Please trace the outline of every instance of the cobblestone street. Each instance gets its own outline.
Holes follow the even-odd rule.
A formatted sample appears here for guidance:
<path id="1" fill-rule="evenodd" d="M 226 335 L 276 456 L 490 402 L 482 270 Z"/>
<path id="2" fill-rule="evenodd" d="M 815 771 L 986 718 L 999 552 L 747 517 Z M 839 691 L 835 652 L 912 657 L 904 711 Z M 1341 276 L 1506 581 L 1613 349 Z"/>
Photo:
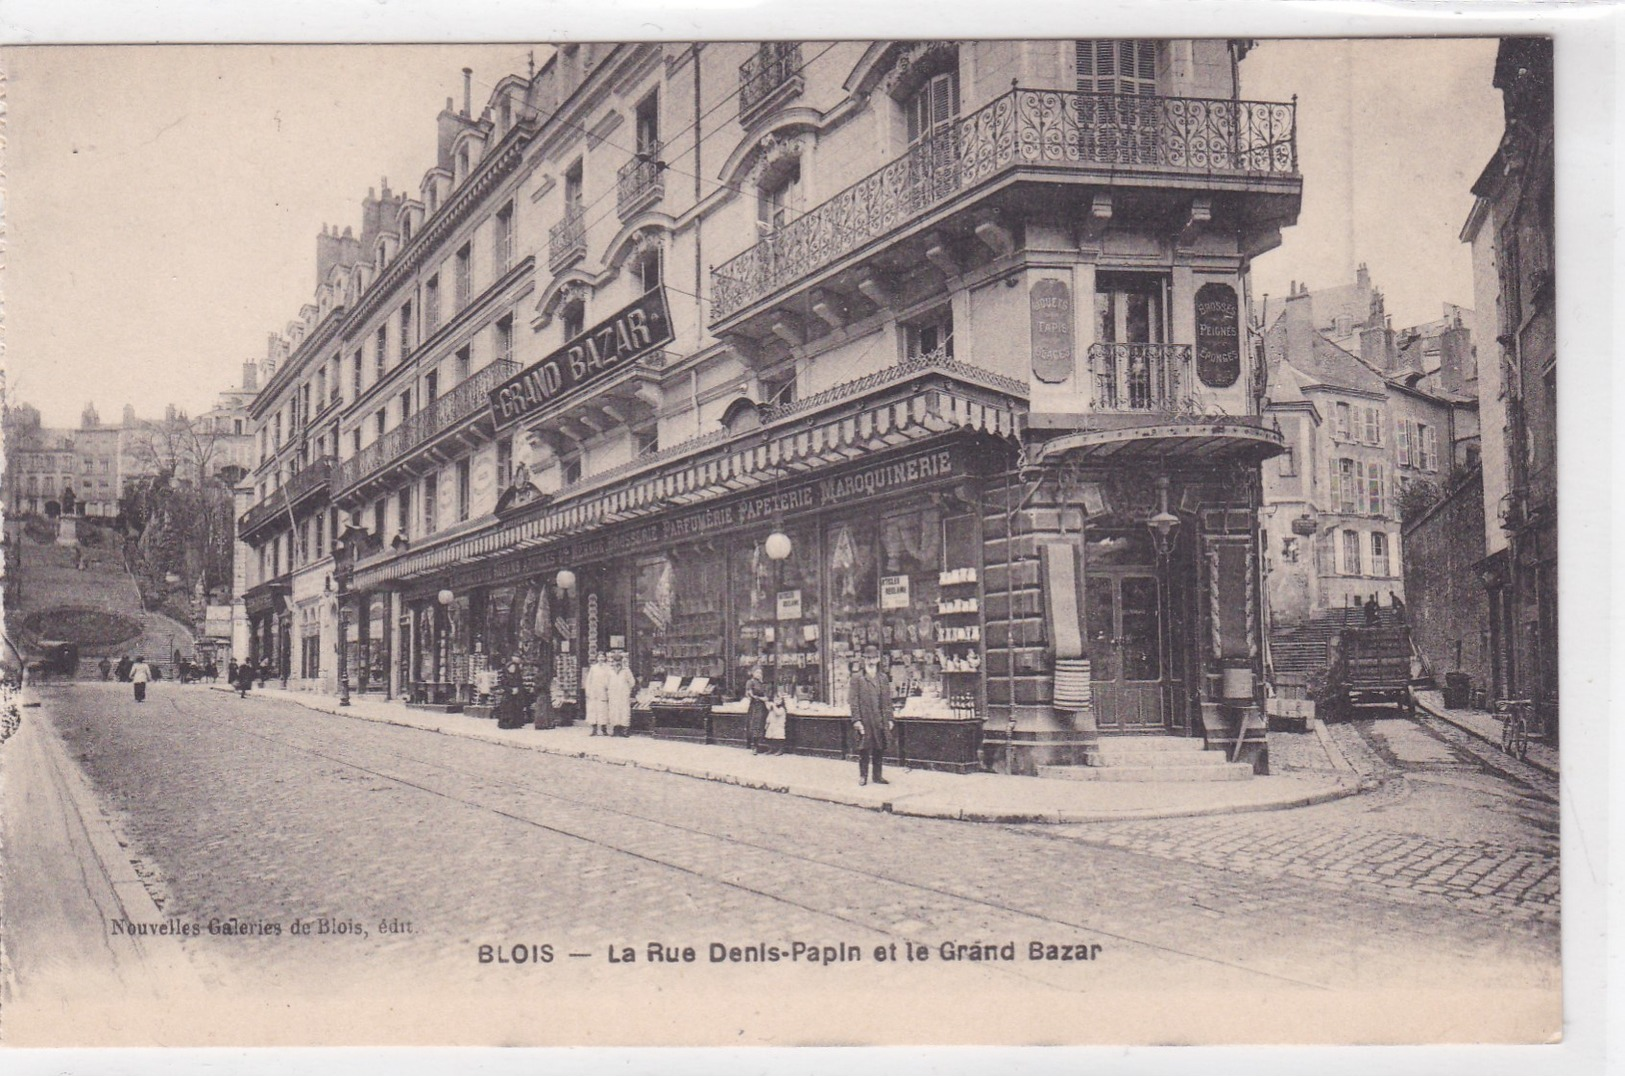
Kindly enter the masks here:
<path id="1" fill-rule="evenodd" d="M 992 825 L 909 818 L 308 711 L 286 703 L 169 684 L 138 708 L 119 684 L 53 689 L 43 709 L 88 777 L 161 914 L 201 926 L 178 943 L 214 989 L 313 983 L 335 996 L 378 988 L 382 977 L 475 991 L 519 982 L 495 954 L 535 961 L 551 945 L 546 990 L 588 991 L 614 983 L 753 996 L 767 983 L 850 990 L 1035 991 L 1082 995 L 1372 992 L 1399 983 L 1424 992 L 1486 978 L 1511 991 L 1555 991 L 1558 973 L 1555 827 L 1540 794 L 1477 768 L 1427 731 L 1380 722 L 1332 732 L 1368 747 L 1361 764 L 1380 768 L 1378 790 L 1336 804 L 1267 814 L 1080 826 Z M 713 945 L 783 949 L 780 968 L 711 960 Z M 695 965 L 666 980 L 650 964 L 651 944 L 696 950 Z M 1015 959 L 944 961 L 944 945 L 1013 944 Z M 1030 959 L 1030 943 L 1101 946 L 1086 963 Z M 899 963 L 874 968 L 876 947 L 894 947 Z M 931 978 L 906 955 L 929 949 Z M 1058 1042 L 1087 1032 L 1049 1022 Z M 747 1002 L 756 1019 L 773 1006 Z"/>
<path id="2" fill-rule="evenodd" d="M 1068 836 L 1081 842 L 1273 879 L 1294 879 L 1421 905 L 1442 904 L 1494 916 L 1557 923 L 1559 908 L 1559 845 L 1555 780 L 1434 718 L 1387 718 L 1329 725 L 1324 731 L 1337 751 L 1375 788 L 1358 797 L 1294 811 L 1219 818 L 1129 822 L 1064 828 Z M 1306 769 L 1329 764 L 1312 734 L 1272 736 L 1275 764 Z"/>

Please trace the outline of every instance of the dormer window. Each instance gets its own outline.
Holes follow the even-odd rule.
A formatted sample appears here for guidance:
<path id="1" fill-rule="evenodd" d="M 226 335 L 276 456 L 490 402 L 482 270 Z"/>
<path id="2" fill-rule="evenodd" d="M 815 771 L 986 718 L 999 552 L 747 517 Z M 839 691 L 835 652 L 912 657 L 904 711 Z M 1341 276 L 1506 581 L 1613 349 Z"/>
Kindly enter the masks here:
<path id="1" fill-rule="evenodd" d="M 469 147 L 466 144 L 458 149 L 456 161 L 456 181 L 460 182 L 467 178 L 470 164 Z"/>

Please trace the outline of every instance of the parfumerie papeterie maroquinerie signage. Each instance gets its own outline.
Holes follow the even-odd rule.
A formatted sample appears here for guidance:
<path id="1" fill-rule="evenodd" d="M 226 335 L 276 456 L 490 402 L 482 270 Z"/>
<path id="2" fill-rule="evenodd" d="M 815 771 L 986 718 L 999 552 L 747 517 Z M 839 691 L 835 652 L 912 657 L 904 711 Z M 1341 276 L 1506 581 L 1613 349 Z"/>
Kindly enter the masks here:
<path id="1" fill-rule="evenodd" d="M 983 470 L 977 448 L 962 444 L 933 448 L 845 471 L 836 475 L 806 479 L 775 492 L 761 492 L 661 518 L 559 542 L 515 561 L 474 565 L 455 572 L 448 584 L 455 586 L 477 585 L 567 564 L 585 563 L 606 557 L 662 548 L 684 541 L 701 540 L 817 510 L 851 506 L 929 484 L 967 477 Z M 446 576 L 436 576 L 434 586 L 447 585 Z"/>
<path id="2" fill-rule="evenodd" d="M 499 426 L 521 420 L 634 363 L 639 357 L 674 340 L 670 315 L 663 288 L 655 288 L 604 321 L 578 335 L 554 353 L 499 385 L 489 393 L 493 414 Z"/>

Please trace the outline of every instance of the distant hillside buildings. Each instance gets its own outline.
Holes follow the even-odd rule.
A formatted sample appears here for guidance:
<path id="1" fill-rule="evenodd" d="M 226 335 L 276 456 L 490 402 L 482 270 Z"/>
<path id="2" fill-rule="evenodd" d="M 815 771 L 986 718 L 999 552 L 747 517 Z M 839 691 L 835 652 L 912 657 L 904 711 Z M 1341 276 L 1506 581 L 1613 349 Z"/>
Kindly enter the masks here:
<path id="1" fill-rule="evenodd" d="M 8 514 L 69 514 L 110 520 L 118 516 L 120 497 L 130 482 L 166 471 L 179 479 L 196 482 L 207 476 L 223 476 L 234 483 L 253 463 L 253 444 L 247 410 L 258 388 L 259 363 L 245 363 L 241 386 L 220 393 L 213 407 L 194 418 L 170 405 L 161 419 L 138 419 L 134 407 L 126 404 L 117 424 L 104 422 L 92 403 L 85 406 L 77 428 L 44 426 L 39 411 L 27 403 L 7 408 L 4 420 L 5 471 L 0 486 Z"/>

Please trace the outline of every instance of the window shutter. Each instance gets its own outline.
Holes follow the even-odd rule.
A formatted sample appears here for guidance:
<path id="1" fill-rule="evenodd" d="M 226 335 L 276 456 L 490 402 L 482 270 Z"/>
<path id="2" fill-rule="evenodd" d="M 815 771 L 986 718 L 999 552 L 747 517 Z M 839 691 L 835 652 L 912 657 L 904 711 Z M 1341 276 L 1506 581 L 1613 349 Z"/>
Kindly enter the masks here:
<path id="1" fill-rule="evenodd" d="M 1362 492 L 1366 485 L 1365 461 L 1354 461 L 1354 486 L 1350 500 L 1350 510 L 1357 512 L 1361 510 L 1363 506 Z"/>
<path id="2" fill-rule="evenodd" d="M 1410 453 L 1409 420 L 1400 417 L 1397 422 L 1397 458 L 1400 466 L 1410 466 Z"/>
<path id="3" fill-rule="evenodd" d="M 1144 95 L 1150 95 L 1155 92 L 1156 62 L 1156 42 L 1151 40 L 1140 40 L 1135 42 L 1136 68 L 1134 75 L 1138 82 L 1135 92 Z"/>
<path id="4" fill-rule="evenodd" d="M 1109 74 L 1112 66 L 1110 49 L 1112 42 L 1095 39 L 1076 41 L 1076 62 L 1077 88 L 1079 92 L 1090 93 L 1107 92 L 1101 83 Z"/>
<path id="5" fill-rule="evenodd" d="M 1333 510 L 1339 510 L 1341 506 L 1341 469 L 1342 461 L 1338 459 L 1332 459 L 1330 469 L 1330 499 Z"/>

